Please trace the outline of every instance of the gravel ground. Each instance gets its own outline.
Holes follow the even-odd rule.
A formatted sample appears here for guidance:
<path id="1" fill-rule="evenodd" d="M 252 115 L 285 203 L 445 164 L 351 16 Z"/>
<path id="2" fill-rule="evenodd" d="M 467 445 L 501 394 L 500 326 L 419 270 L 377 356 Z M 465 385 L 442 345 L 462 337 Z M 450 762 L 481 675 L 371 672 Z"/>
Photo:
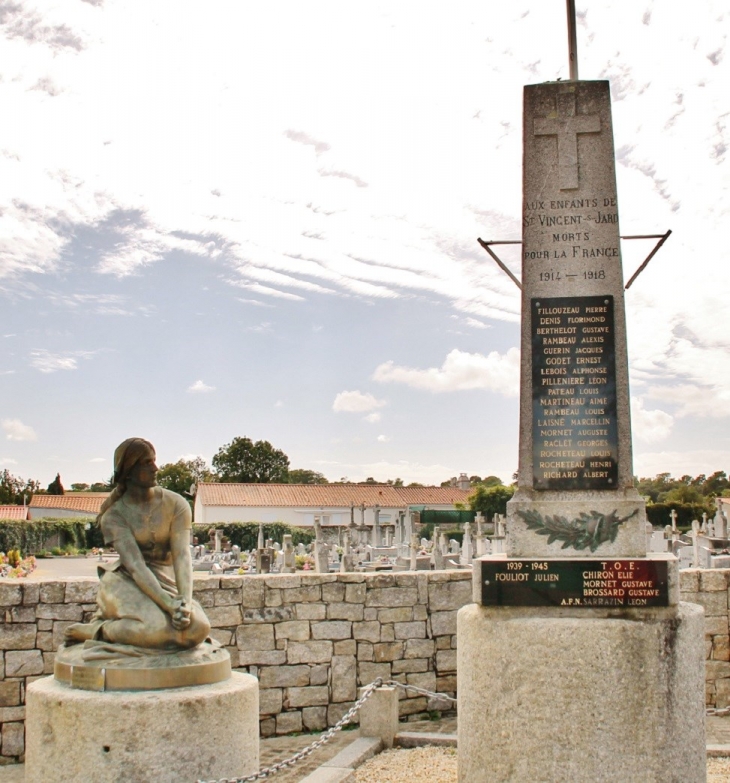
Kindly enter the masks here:
<path id="1" fill-rule="evenodd" d="M 419 781 L 423 783 L 457 783 L 457 758 L 455 749 L 446 748 L 425 747 L 409 750 L 393 750 L 382 753 L 371 759 L 355 771 L 355 783 L 406 783 L 406 781 Z M 712 758 L 707 761 L 707 783 L 730 783 L 730 758 Z M 13 765 L 0 767 L 0 783 L 22 783 L 24 779 L 24 765 Z M 313 769 L 303 771 L 300 767 L 298 771 L 292 770 L 281 773 L 272 779 L 273 781 L 298 780 Z"/>
<path id="2" fill-rule="evenodd" d="M 718 783 L 730 781 L 730 758 L 725 757 L 719 758 L 710 758 L 707 762 L 707 779 L 708 783 Z"/>
<path id="3" fill-rule="evenodd" d="M 355 783 L 403 783 L 407 781 L 428 781 L 428 783 L 457 783 L 457 754 L 455 749 L 447 748 L 424 747 L 408 750 L 396 750 L 386 751 L 372 758 L 355 771 Z M 707 760 L 707 783 L 727 783 L 730 779 L 730 758 L 712 758 Z"/>
<path id="4" fill-rule="evenodd" d="M 355 771 L 355 783 L 401 783 L 412 780 L 428 781 L 428 783 L 457 783 L 457 752 L 453 748 L 421 747 L 416 749 L 386 751 L 372 758 Z"/>

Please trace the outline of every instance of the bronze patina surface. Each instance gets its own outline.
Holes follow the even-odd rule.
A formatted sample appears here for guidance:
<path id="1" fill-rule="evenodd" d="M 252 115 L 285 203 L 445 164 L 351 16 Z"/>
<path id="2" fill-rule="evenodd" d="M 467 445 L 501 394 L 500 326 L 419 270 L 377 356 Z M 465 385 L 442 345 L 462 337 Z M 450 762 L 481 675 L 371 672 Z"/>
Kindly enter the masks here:
<path id="1" fill-rule="evenodd" d="M 68 647 L 61 646 L 54 661 L 54 675 L 56 680 L 72 687 L 87 690 L 105 691 L 124 690 L 153 690 L 210 684 L 227 680 L 231 674 L 230 654 L 225 649 L 209 642 L 205 642 L 190 650 L 172 651 L 140 651 L 135 655 L 130 655 L 128 651 L 116 652 L 113 645 L 93 641 Z"/>
<path id="2" fill-rule="evenodd" d="M 97 597 L 97 611 L 89 623 L 74 623 L 66 629 L 65 643 L 55 659 L 54 672 L 56 679 L 73 687 L 91 690 L 137 690 L 169 688 L 216 683 L 231 677 L 230 656 L 208 637 L 210 624 L 201 606 L 192 596 L 192 563 L 190 549 L 192 518 L 189 504 L 179 495 L 156 485 L 156 455 L 153 445 L 142 438 L 129 438 L 117 448 L 114 455 L 114 489 L 103 505 L 98 520 L 106 544 L 115 548 L 120 558 L 113 564 L 99 567 L 100 586 Z"/>

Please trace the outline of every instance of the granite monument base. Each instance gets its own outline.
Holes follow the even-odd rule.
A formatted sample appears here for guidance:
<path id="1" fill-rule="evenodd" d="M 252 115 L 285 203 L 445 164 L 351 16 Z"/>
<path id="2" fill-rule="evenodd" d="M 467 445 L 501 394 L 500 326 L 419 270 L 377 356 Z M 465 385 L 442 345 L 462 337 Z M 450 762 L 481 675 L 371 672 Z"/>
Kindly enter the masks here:
<path id="1" fill-rule="evenodd" d="M 703 608 L 682 602 L 677 606 L 648 609 L 581 609 L 579 613 L 559 607 L 485 607 L 473 603 L 460 609 L 457 622 L 459 691 L 458 696 L 459 783 L 495 783 L 508 780 L 558 782 L 569 780 L 613 783 L 618 780 L 704 782 L 706 778 L 704 680 L 704 635 Z"/>
<path id="2" fill-rule="evenodd" d="M 530 491 L 520 490 L 507 505 L 507 550 L 513 557 L 586 557 L 587 549 L 564 548 L 565 539 L 559 535 L 550 539 L 539 530 L 552 520 L 560 520 L 593 530 L 598 524 L 607 531 L 614 527 L 612 539 L 603 538 L 600 545 L 601 557 L 643 557 L 646 553 L 646 525 L 645 502 L 633 488 L 623 493 L 585 492 L 583 497 L 576 499 L 572 493 L 543 493 L 538 501 Z"/>
<path id="3" fill-rule="evenodd" d="M 117 783 L 121 781 L 153 781 L 159 783 L 227 778 L 254 774 L 259 768 L 258 680 L 250 675 L 233 672 L 230 679 L 213 684 L 147 692 L 99 692 L 72 688 L 49 677 L 35 681 L 28 688 L 26 700 L 26 750 L 25 779 L 27 783 L 46 781 Z"/>

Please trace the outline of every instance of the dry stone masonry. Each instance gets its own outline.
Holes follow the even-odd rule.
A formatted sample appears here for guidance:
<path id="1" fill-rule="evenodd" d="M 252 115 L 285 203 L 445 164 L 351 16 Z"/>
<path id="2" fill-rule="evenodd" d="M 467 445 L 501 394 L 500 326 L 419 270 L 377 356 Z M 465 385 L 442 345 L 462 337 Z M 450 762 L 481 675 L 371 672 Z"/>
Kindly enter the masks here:
<path id="1" fill-rule="evenodd" d="M 262 736 L 321 730 L 333 725 L 354 704 L 359 686 L 368 684 L 379 676 L 454 695 L 456 691 L 456 611 L 471 600 L 471 571 L 454 571 L 372 574 L 298 574 L 218 577 L 195 575 L 194 593 L 212 623 L 212 636 L 230 651 L 233 666 L 257 676 L 260 683 L 260 727 Z M 40 582 L 0 581 L 0 606 L 5 620 L 0 626 L 0 763 L 12 763 L 24 754 L 25 689 L 34 679 L 52 674 L 55 651 L 62 642 L 64 630 L 71 623 L 86 619 L 95 611 L 97 579 L 79 578 L 73 580 Z M 449 707 L 413 693 L 411 698 L 401 694 L 399 713 L 404 717 Z"/>
<path id="2" fill-rule="evenodd" d="M 454 570 L 416 573 L 195 577 L 195 596 L 204 605 L 213 625 L 212 635 L 232 652 L 233 665 L 260 678 L 260 727 L 263 736 L 324 729 L 334 724 L 354 702 L 358 687 L 380 676 L 455 695 L 457 687 L 456 658 L 456 611 L 471 600 L 471 572 Z M 25 689 L 32 680 L 52 674 L 54 655 L 68 624 L 87 617 L 95 610 L 97 579 L 78 578 L 65 581 L 0 581 L 0 611 L 4 620 L 0 625 L 0 763 L 16 762 L 24 753 Z M 680 572 L 682 599 L 705 607 L 706 677 L 707 705 L 721 708 L 730 705 L 730 631 L 728 620 L 730 569 L 690 569 Z M 416 695 L 399 701 L 401 718 L 447 707 Z"/>

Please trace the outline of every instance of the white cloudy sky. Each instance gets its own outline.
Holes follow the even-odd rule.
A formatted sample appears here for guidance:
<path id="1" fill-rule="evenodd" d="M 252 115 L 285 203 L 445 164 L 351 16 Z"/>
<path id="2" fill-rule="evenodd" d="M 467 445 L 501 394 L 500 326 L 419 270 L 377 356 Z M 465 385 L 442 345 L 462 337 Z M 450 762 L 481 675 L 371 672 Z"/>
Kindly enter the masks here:
<path id="1" fill-rule="evenodd" d="M 65 484 L 106 478 L 115 444 L 133 434 L 153 439 L 163 462 L 198 453 L 207 459 L 235 435 L 266 439 L 289 454 L 293 466 L 320 470 L 331 479 L 395 478 L 438 482 L 461 471 L 510 478 L 517 466 L 518 291 L 476 244 L 476 237 L 519 240 L 522 84 L 567 77 L 565 3 L 560 0 L 264 3 L 178 0 L 0 0 L 0 467 L 48 483 L 59 470 Z M 727 3 L 699 0 L 690 6 L 649 0 L 578 0 L 581 77 L 612 80 L 622 234 L 675 232 L 628 294 L 636 473 L 696 473 L 730 468 L 730 355 L 727 328 L 730 110 Z M 627 279 L 651 248 L 646 242 L 623 243 Z M 519 275 L 518 257 L 505 250 L 503 255 Z"/>

